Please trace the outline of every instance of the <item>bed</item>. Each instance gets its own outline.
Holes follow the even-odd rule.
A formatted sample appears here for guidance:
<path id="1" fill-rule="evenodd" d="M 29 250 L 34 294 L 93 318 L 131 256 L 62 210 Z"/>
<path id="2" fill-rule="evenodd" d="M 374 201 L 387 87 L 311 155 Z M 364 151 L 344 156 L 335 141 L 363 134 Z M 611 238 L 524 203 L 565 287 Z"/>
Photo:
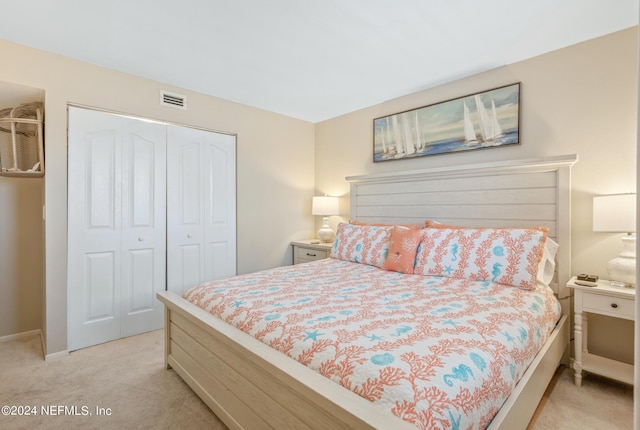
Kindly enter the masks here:
<path id="1" fill-rule="evenodd" d="M 520 372 L 522 376 L 496 413 L 481 412 L 480 427 L 511 429 L 526 427 L 558 365 L 568 359 L 569 328 L 567 318 L 569 307 L 569 293 L 564 285 L 570 277 L 570 169 L 578 158 L 574 155 L 510 162 L 477 164 L 459 167 L 348 177 L 350 185 L 351 218 L 365 224 L 419 225 L 430 219 L 471 230 L 477 227 L 499 230 L 503 228 L 522 229 L 533 226 L 544 227 L 544 234 L 559 244 L 550 285 L 562 309 L 558 322 L 551 328 L 541 349 Z M 167 368 L 173 368 L 216 414 L 232 429 L 277 428 L 377 428 L 416 429 L 415 425 L 357 394 L 326 377 L 302 364 L 268 345 L 284 341 L 271 339 L 259 325 L 253 330 L 261 333 L 257 338 L 230 324 L 240 311 L 232 309 L 221 319 L 181 297 L 164 291 L 157 296 L 165 305 L 165 363 Z M 340 259 L 331 259 L 287 268 L 273 269 L 272 275 L 297 279 L 296 271 L 314 272 L 317 280 L 323 269 L 336 276 L 338 269 L 331 264 L 351 265 L 347 272 L 382 270 L 368 264 Z M 447 385 L 476 378 L 484 360 L 476 353 L 468 366 L 448 367 L 451 371 L 444 379 Z M 309 340 L 330 330 L 329 322 L 340 314 L 316 313 L 317 326 L 309 326 L 303 337 Z M 225 301 L 226 292 L 217 285 L 219 296 L 205 298 L 203 292 L 193 292 L 214 308 Z M 387 271 L 391 277 L 409 276 L 417 282 L 425 282 L 430 276 L 405 275 L 396 271 Z M 375 361 L 391 361 L 393 352 L 374 353 Z M 454 429 L 461 422 L 457 415 L 441 422 Z M 229 298 L 231 305 L 252 299 L 246 291 L 243 299 Z M 252 319 L 274 319 L 274 313 L 261 313 Z M 253 282 L 258 275 L 242 275 L 236 279 Z M 439 276 L 446 282 L 468 282 L 455 278 Z M 424 258 L 425 273 L 433 258 Z M 515 336 L 507 334 L 506 338 L 513 342 Z M 300 324 L 311 324 L 311 317 Z M 430 234 L 442 234 L 433 228 Z M 495 285 L 488 279 L 484 285 Z M 489 270 L 488 276 L 496 275 Z"/>

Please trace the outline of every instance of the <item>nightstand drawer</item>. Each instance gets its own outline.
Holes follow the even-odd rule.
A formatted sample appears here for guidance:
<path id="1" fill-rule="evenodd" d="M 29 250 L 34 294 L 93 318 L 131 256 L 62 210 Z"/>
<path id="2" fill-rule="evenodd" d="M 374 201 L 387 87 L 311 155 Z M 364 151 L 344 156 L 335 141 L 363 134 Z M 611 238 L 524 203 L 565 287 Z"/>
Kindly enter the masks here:
<path id="1" fill-rule="evenodd" d="M 293 247 L 293 264 L 297 264 L 310 262 L 324 259 L 330 257 L 332 247 L 332 243 L 326 243 L 320 242 L 316 239 L 307 239 L 305 240 L 300 240 L 292 241 L 291 244 Z"/>
<path id="2" fill-rule="evenodd" d="M 329 257 L 329 250 L 320 250 L 302 247 L 298 246 L 297 249 L 297 257 L 300 262 L 306 262 L 324 259 Z"/>
<path id="3" fill-rule="evenodd" d="M 633 299 L 628 299 L 595 294 L 583 293 L 583 310 L 587 312 L 591 312 L 629 319 L 634 319 L 634 313 L 635 303 Z"/>

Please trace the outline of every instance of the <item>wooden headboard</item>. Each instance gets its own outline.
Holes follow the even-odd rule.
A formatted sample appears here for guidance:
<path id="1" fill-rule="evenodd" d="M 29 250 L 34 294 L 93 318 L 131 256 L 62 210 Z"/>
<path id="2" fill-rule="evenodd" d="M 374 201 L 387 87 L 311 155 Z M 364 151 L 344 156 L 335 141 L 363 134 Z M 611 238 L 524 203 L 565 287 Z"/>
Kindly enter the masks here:
<path id="1" fill-rule="evenodd" d="M 571 276 L 571 227 L 570 223 L 571 177 L 571 167 L 579 158 L 575 155 L 570 155 L 513 161 L 465 165 L 461 166 L 347 177 L 350 186 L 350 218 L 361 221 L 392 224 L 401 223 L 423 224 L 425 219 L 431 219 L 447 224 L 475 227 L 521 227 L 544 226 L 549 228 L 548 235 L 560 245 L 556 259 L 556 274 L 552 287 L 559 298 L 564 299 L 570 295 L 565 285 Z"/>

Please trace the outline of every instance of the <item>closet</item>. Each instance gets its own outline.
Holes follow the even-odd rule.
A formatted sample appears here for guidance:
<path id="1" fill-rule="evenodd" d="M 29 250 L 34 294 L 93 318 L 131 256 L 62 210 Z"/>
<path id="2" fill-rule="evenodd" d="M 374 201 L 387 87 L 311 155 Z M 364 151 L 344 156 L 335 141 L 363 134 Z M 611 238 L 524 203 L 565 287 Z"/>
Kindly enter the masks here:
<path id="1" fill-rule="evenodd" d="M 235 227 L 235 136 L 70 106 L 68 130 L 68 347 L 70 351 L 116 339 L 161 328 L 163 324 L 163 308 L 155 296 L 158 291 L 169 289 L 180 294 L 186 289 L 206 280 L 236 275 Z"/>

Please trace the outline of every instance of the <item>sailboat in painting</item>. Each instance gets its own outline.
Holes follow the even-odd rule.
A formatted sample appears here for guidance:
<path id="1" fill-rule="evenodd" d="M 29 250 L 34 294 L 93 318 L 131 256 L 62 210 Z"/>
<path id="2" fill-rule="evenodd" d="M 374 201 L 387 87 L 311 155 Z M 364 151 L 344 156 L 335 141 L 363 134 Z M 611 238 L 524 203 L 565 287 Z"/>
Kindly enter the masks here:
<path id="1" fill-rule="evenodd" d="M 490 114 L 486 109 L 484 105 L 480 99 L 479 95 L 475 95 L 475 99 L 477 110 L 480 120 L 480 124 L 484 145 L 491 145 L 499 138 L 505 136 L 498 121 L 495 104 L 492 98 L 491 103 L 492 106 Z"/>
<path id="2" fill-rule="evenodd" d="M 463 99 L 464 123 L 464 130 L 465 140 L 468 147 L 478 146 L 479 142 L 476 135 L 475 129 L 471 120 L 469 109 L 465 101 Z"/>

